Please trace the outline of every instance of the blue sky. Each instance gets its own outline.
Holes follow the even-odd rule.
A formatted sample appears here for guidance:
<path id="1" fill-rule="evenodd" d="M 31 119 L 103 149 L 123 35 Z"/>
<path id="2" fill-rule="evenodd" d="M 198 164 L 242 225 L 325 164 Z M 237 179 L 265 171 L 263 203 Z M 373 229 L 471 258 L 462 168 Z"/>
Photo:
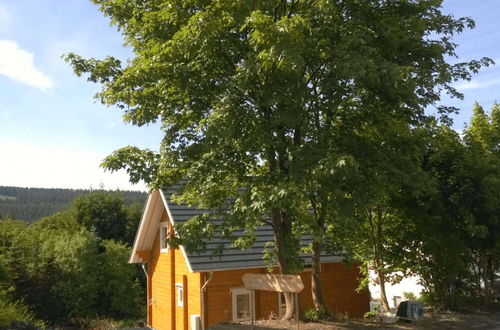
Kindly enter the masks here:
<path id="1" fill-rule="evenodd" d="M 101 58 L 109 54 L 125 60 L 133 54 L 122 46 L 122 38 L 89 0 L 0 0 L 0 185 L 32 187 L 95 188 L 102 185 L 107 188 L 145 190 L 143 185 L 130 185 L 126 173 L 105 173 L 99 166 L 100 161 L 115 149 L 128 145 L 135 145 L 156 150 L 162 137 L 158 126 L 139 128 L 124 124 L 119 110 L 103 106 L 92 97 L 99 87 L 73 75 L 71 68 L 59 57 L 66 52 L 74 52 L 85 57 Z M 500 63 L 500 30 L 496 22 L 500 11 L 500 0 L 444 0 L 444 11 L 459 16 L 472 16 L 476 21 L 477 29 L 465 31 L 454 40 L 460 45 L 458 51 L 459 59 L 454 61 L 462 61 L 488 56 Z M 455 120 L 455 128 L 459 131 L 470 116 L 473 102 L 477 100 L 488 109 L 499 96 L 500 78 L 500 65 L 482 70 L 472 81 L 456 84 L 466 97 L 463 101 L 445 99 L 448 104 L 456 105 L 463 110 Z"/>

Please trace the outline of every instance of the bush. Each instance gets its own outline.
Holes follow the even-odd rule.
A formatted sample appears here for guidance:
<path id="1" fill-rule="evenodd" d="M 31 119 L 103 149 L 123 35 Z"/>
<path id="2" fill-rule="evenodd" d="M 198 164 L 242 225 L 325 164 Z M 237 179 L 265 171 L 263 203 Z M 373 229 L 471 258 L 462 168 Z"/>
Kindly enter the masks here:
<path id="1" fill-rule="evenodd" d="M 128 260 L 130 253 L 130 249 L 125 244 L 116 242 L 112 240 L 106 240 L 101 243 L 105 251 L 99 255 L 101 277 L 103 282 L 101 288 L 101 299 L 100 303 L 106 310 L 106 316 L 121 318 L 139 317 L 144 311 L 145 301 L 143 301 L 143 294 L 141 286 L 137 278 L 137 270 L 135 265 L 128 264 Z"/>
<path id="2" fill-rule="evenodd" d="M 303 312 L 303 320 L 306 322 L 316 322 L 320 320 L 320 318 L 318 310 L 314 309 L 308 309 Z"/>
<path id="3" fill-rule="evenodd" d="M 302 315 L 302 319 L 307 322 L 317 322 L 321 320 L 330 318 L 332 316 L 329 310 L 325 308 L 323 309 L 317 309 L 313 309 L 305 310 Z"/>
<path id="4" fill-rule="evenodd" d="M 78 326 L 96 319 L 135 319 L 145 314 L 145 293 L 140 281 L 144 276 L 138 267 L 127 263 L 131 249 L 125 243 L 99 239 L 96 234 L 77 222 L 74 208 L 45 218 L 29 225 L 18 221 L 8 220 L 0 220 L 0 294 L 4 293 L 0 302 L 0 329 L 7 326 L 13 321 L 25 321 L 32 324 L 37 316 L 52 324 L 73 324 Z"/>

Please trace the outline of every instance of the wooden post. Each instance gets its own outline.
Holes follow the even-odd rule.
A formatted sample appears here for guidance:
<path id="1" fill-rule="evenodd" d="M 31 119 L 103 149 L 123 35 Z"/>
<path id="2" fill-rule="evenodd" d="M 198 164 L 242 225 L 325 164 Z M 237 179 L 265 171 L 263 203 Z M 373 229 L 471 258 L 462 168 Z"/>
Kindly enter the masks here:
<path id="1" fill-rule="evenodd" d="M 149 274 L 150 268 L 148 263 L 147 268 L 146 276 L 147 290 L 147 325 L 152 326 L 152 316 L 153 310 L 152 312 L 153 307 L 151 303 L 153 301 L 152 292 L 151 275 Z"/>
<path id="2" fill-rule="evenodd" d="M 183 310 L 184 326 L 184 330 L 188 330 L 189 317 L 188 312 L 189 301 L 188 300 L 188 286 L 187 275 L 183 275 L 183 288 L 182 286 L 183 292 Z"/>
<path id="3" fill-rule="evenodd" d="M 300 326 L 299 319 L 299 293 L 295 293 L 295 316 L 297 324 L 297 330 L 299 330 Z"/>
<path id="4" fill-rule="evenodd" d="M 255 290 L 252 289 L 250 292 L 250 304 L 251 316 L 251 320 L 252 330 L 254 330 L 255 316 L 255 300 L 254 298 Z"/>
<path id="5" fill-rule="evenodd" d="M 176 329 L 176 297 L 175 276 L 175 250 L 171 248 L 169 249 L 170 257 L 170 288 L 171 295 L 170 299 L 171 309 L 171 328 L 169 328 L 173 330 Z"/>

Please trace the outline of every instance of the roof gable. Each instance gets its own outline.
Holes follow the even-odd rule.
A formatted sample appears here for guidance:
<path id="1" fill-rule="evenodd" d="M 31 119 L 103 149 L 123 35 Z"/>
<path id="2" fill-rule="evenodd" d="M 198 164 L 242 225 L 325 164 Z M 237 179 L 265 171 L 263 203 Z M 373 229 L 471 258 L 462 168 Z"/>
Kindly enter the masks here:
<path id="1" fill-rule="evenodd" d="M 265 225 L 256 227 L 256 240 L 251 248 L 243 250 L 235 248 L 230 240 L 220 238 L 220 233 L 215 232 L 213 240 L 206 242 L 207 250 L 201 253 L 187 252 L 182 246 L 180 247 L 183 253 L 190 271 L 195 272 L 266 267 L 263 257 L 264 248 L 266 243 L 274 240 L 274 234 L 271 226 Z M 172 195 L 182 189 L 181 183 L 163 190 L 154 192 L 149 196 L 134 244 L 131 257 L 129 263 L 145 262 L 138 255 L 137 251 L 151 250 L 154 239 L 163 210 L 167 212 L 169 219 L 173 225 L 186 222 L 193 217 L 210 211 L 205 209 L 200 209 L 177 203 L 172 200 Z M 339 256 L 323 254 L 321 262 L 334 262 L 342 260 Z M 311 240 L 311 235 L 302 235 L 300 244 L 305 247 Z M 301 254 L 301 258 L 305 264 L 312 263 L 309 254 Z M 236 231 L 234 236 L 243 235 L 243 231 Z M 221 256 L 217 252 L 221 252 L 221 245 L 223 247 Z"/>

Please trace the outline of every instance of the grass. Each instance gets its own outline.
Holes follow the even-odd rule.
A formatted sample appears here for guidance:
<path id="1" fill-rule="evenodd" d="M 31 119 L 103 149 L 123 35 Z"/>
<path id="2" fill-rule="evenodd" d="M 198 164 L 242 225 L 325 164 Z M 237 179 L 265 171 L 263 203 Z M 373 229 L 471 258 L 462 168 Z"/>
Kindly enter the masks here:
<path id="1" fill-rule="evenodd" d="M 117 320 L 108 318 L 86 319 L 77 319 L 73 320 L 74 325 L 76 325 L 80 328 L 98 330 L 120 329 L 131 328 L 138 328 L 141 321 L 144 325 L 145 321 L 143 320 L 131 319 Z"/>
<path id="2" fill-rule="evenodd" d="M 34 315 L 27 306 L 20 301 L 12 302 L 7 300 L 3 295 L 0 299 L 0 329 L 6 328 L 14 321 L 23 321 L 28 323 L 33 324 L 42 329 L 45 329 L 45 324 L 41 321 L 36 319 Z"/>

